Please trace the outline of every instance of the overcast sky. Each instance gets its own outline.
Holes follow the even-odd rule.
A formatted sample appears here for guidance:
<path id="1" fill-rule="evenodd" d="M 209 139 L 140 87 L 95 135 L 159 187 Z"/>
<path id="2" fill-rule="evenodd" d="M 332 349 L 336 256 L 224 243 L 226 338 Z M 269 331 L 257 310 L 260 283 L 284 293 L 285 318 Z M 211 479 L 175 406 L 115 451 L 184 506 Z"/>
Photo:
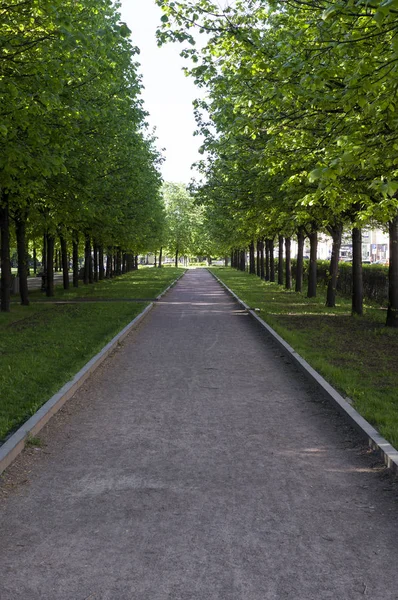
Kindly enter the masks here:
<path id="1" fill-rule="evenodd" d="M 132 32 L 132 43 L 140 48 L 141 53 L 136 60 L 140 61 L 144 87 L 143 94 L 146 110 L 150 113 L 149 122 L 152 127 L 156 127 L 159 148 L 165 148 L 164 153 L 166 160 L 162 168 L 163 177 L 167 181 L 188 183 L 194 174 L 190 168 L 192 163 L 199 159 L 198 148 L 200 144 L 200 138 L 192 136 L 196 126 L 193 114 L 192 102 L 201 92 L 195 87 L 191 79 L 186 77 L 182 71 L 184 60 L 178 55 L 182 47 L 178 44 L 171 44 L 158 48 L 156 43 L 155 32 L 162 13 L 152 0 L 121 0 L 121 16 Z"/>

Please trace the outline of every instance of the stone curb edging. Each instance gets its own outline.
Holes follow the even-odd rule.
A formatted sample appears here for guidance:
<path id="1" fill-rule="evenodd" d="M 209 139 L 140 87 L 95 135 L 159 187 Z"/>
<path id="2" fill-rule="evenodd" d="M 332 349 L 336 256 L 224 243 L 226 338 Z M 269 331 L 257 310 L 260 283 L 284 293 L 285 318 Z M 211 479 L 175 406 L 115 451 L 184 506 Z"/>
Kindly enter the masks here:
<path id="1" fill-rule="evenodd" d="M 213 273 L 209 271 L 213 276 L 226 290 L 273 338 L 278 343 L 281 348 L 310 380 L 318 385 L 326 395 L 334 404 L 339 411 L 362 436 L 367 439 L 369 446 L 381 456 L 385 464 L 393 473 L 398 474 L 398 451 L 367 421 L 316 371 L 278 334 L 225 284 Z"/>
<path id="2" fill-rule="evenodd" d="M 0 446 L 0 474 L 6 469 L 23 450 L 28 438 L 37 434 L 51 418 L 55 414 L 59 411 L 66 401 L 70 399 L 89 377 L 109 355 L 115 348 L 128 334 L 147 314 L 156 304 L 152 302 L 123 329 L 96 355 L 68 382 L 55 394 L 7 440 L 4 444 Z M 156 297 L 156 301 L 163 297 L 181 278 L 185 274 L 185 270 L 181 275 L 166 288 L 161 294 Z"/>

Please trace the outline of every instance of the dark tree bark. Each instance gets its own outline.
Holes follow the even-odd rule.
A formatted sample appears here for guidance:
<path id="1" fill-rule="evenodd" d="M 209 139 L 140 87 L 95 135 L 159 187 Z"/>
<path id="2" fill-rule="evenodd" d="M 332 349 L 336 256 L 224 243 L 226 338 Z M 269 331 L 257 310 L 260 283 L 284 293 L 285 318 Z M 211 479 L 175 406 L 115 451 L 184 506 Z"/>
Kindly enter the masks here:
<path id="1" fill-rule="evenodd" d="M 386 322 L 386 326 L 398 328 L 398 213 L 394 219 L 389 222 L 390 252 L 389 273 L 389 295 L 387 315 Z"/>
<path id="2" fill-rule="evenodd" d="M 104 251 L 103 246 L 101 243 L 98 247 L 98 257 L 99 279 L 100 281 L 104 280 Z"/>
<path id="3" fill-rule="evenodd" d="M 122 275 L 122 252 L 120 248 L 118 248 L 116 254 L 116 273 L 118 276 Z"/>
<path id="4" fill-rule="evenodd" d="M 261 257 L 260 259 L 261 253 L 261 240 L 259 239 L 257 240 L 256 249 L 256 273 L 258 277 L 261 277 Z"/>
<path id="5" fill-rule="evenodd" d="M 135 255 L 134 260 L 134 266 L 135 270 L 138 270 L 138 257 L 139 259 L 138 255 Z"/>
<path id="6" fill-rule="evenodd" d="M 284 240 L 283 236 L 279 235 L 278 238 L 279 255 L 278 260 L 278 284 L 282 286 L 284 282 L 283 263 Z"/>
<path id="7" fill-rule="evenodd" d="M 21 301 L 21 305 L 28 306 L 29 304 L 28 284 L 27 280 L 28 270 L 28 265 L 26 245 L 26 215 L 22 210 L 17 210 L 15 214 L 15 226 L 17 245 L 18 266 L 19 288 L 20 297 Z"/>
<path id="8" fill-rule="evenodd" d="M 246 272 L 246 252 L 245 250 L 241 250 L 240 253 L 240 260 L 239 269 L 244 272 L 245 270 Z"/>
<path id="9" fill-rule="evenodd" d="M 264 280 L 265 278 L 265 271 L 264 252 L 264 239 L 261 239 L 260 242 L 260 278 Z"/>
<path id="10" fill-rule="evenodd" d="M 269 254 L 270 274 L 270 280 L 271 282 L 275 282 L 275 267 L 274 246 L 274 240 L 270 238 L 269 243 Z"/>
<path id="11" fill-rule="evenodd" d="M 175 268 L 179 267 L 178 266 L 178 262 L 179 250 L 177 246 L 175 254 Z"/>
<path id="12" fill-rule="evenodd" d="M 85 246 L 84 263 L 83 280 L 84 285 L 88 285 L 90 278 L 90 272 L 91 250 L 91 242 L 90 237 L 87 233 L 85 236 Z"/>
<path id="13" fill-rule="evenodd" d="M 310 241 L 310 259 L 308 279 L 308 285 L 307 298 L 316 297 L 317 291 L 317 256 L 318 238 L 317 231 L 311 231 L 308 236 Z"/>
<path id="14" fill-rule="evenodd" d="M 46 297 L 54 297 L 54 249 L 55 239 L 52 234 L 48 233 L 46 237 L 47 239 L 47 258 L 46 281 Z"/>
<path id="15" fill-rule="evenodd" d="M 93 276 L 94 282 L 98 282 L 99 277 L 98 270 L 98 245 L 96 241 L 97 240 L 93 240 Z"/>
<path id="16" fill-rule="evenodd" d="M 42 278 L 41 291 L 45 292 L 46 290 L 47 265 L 47 234 L 46 231 L 43 235 L 42 257 Z"/>
<path id="17" fill-rule="evenodd" d="M 112 253 L 111 248 L 108 248 L 107 254 L 106 271 L 106 278 L 108 279 L 112 278 Z"/>
<path id="18" fill-rule="evenodd" d="M 266 238 L 265 245 L 265 278 L 266 282 L 271 280 L 270 261 L 270 240 Z"/>
<path id="19" fill-rule="evenodd" d="M 159 257 L 158 264 L 158 268 L 161 268 L 162 266 L 163 250 L 162 246 L 161 248 L 160 246 Z"/>
<path id="20" fill-rule="evenodd" d="M 352 313 L 363 316 L 363 283 L 362 260 L 362 231 L 358 228 L 353 228 L 352 233 L 352 253 L 353 257 L 352 262 L 352 281 L 353 285 L 352 290 Z"/>
<path id="21" fill-rule="evenodd" d="M 9 203 L 8 194 L 1 190 L 0 205 L 0 229 L 1 239 L 0 243 L 1 247 L 0 249 L 1 279 L 1 312 L 10 312 L 10 297 L 11 275 L 10 250 L 10 235 L 9 212 Z"/>
<path id="22" fill-rule="evenodd" d="M 253 240 L 250 244 L 249 249 L 249 272 L 250 274 L 254 274 L 256 273 L 255 262 L 255 249 Z"/>
<path id="23" fill-rule="evenodd" d="M 73 281 L 73 287 L 77 288 L 79 284 L 79 263 L 78 258 L 79 260 L 78 251 L 78 236 L 76 232 L 75 232 L 73 236 L 72 245 L 72 259 Z"/>
<path id="24" fill-rule="evenodd" d="M 285 287 L 290 290 L 292 287 L 291 263 L 291 238 L 286 236 L 285 241 L 285 253 L 286 257 L 285 262 L 286 274 L 286 278 Z"/>
<path id="25" fill-rule="evenodd" d="M 305 235 L 303 229 L 300 228 L 297 234 L 298 248 L 297 260 L 296 265 L 296 271 L 295 292 L 302 292 L 303 282 L 303 261 L 304 249 Z"/>
<path id="26" fill-rule="evenodd" d="M 155 250 L 154 255 L 154 268 L 157 268 L 157 253 Z"/>
<path id="27" fill-rule="evenodd" d="M 66 240 L 63 235 L 60 235 L 61 257 L 62 266 L 63 280 L 63 287 L 65 290 L 69 289 L 69 269 L 68 260 L 67 245 Z"/>
<path id="28" fill-rule="evenodd" d="M 33 267 L 34 275 L 38 274 L 37 273 L 37 254 L 36 247 L 34 247 L 33 250 Z"/>
<path id="29" fill-rule="evenodd" d="M 331 307 L 335 307 L 336 303 L 336 293 L 338 274 L 338 267 L 340 252 L 343 226 L 339 224 L 328 228 L 329 233 L 331 234 L 333 239 L 332 252 L 330 264 L 330 273 L 327 291 L 326 306 Z"/>

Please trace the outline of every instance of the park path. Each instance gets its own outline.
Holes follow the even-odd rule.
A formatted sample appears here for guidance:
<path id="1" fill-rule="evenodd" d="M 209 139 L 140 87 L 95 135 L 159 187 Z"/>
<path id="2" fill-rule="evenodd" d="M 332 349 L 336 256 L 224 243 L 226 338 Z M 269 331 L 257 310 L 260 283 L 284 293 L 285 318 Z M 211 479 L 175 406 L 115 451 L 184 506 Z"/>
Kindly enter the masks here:
<path id="1" fill-rule="evenodd" d="M 0 504 L 0 599 L 5 600 L 315 600 L 398 600 L 398 506 L 395 485 L 391 477 L 371 465 L 371 460 L 350 431 L 258 327 L 205 270 L 190 270 L 65 407 L 43 431 L 44 449 L 31 450 L 18 459 L 7 475 Z"/>

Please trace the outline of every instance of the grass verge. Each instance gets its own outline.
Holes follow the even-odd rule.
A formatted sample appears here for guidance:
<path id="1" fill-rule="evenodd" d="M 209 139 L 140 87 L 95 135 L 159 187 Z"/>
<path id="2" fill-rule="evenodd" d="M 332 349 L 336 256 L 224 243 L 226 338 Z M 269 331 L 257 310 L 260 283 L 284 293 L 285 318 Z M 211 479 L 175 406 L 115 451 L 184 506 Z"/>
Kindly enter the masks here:
<path id="1" fill-rule="evenodd" d="M 10 313 L 0 313 L 0 440 L 2 440 L 31 416 L 56 392 L 69 380 L 120 331 L 144 309 L 148 302 L 123 302 L 122 299 L 153 298 L 158 295 L 182 273 L 181 269 L 143 269 L 130 274 L 93 285 L 81 287 L 76 290 L 67 291 L 57 288 L 56 299 L 118 299 L 118 302 L 107 302 L 68 304 L 32 303 L 29 307 L 13 306 Z M 41 292 L 32 292 L 32 298 L 42 299 Z"/>
<path id="2" fill-rule="evenodd" d="M 350 300 L 338 297 L 335 309 L 325 307 L 325 295 L 322 291 L 318 298 L 308 298 L 303 294 L 286 290 L 277 284 L 262 281 L 256 276 L 226 268 L 210 269 L 249 306 L 260 309 L 259 315 L 301 355 L 316 370 L 345 397 L 349 398 L 360 414 L 376 427 L 378 431 L 396 447 L 398 446 L 398 331 L 384 327 L 386 313 L 381 307 L 366 306 L 364 317 L 352 317 Z"/>

